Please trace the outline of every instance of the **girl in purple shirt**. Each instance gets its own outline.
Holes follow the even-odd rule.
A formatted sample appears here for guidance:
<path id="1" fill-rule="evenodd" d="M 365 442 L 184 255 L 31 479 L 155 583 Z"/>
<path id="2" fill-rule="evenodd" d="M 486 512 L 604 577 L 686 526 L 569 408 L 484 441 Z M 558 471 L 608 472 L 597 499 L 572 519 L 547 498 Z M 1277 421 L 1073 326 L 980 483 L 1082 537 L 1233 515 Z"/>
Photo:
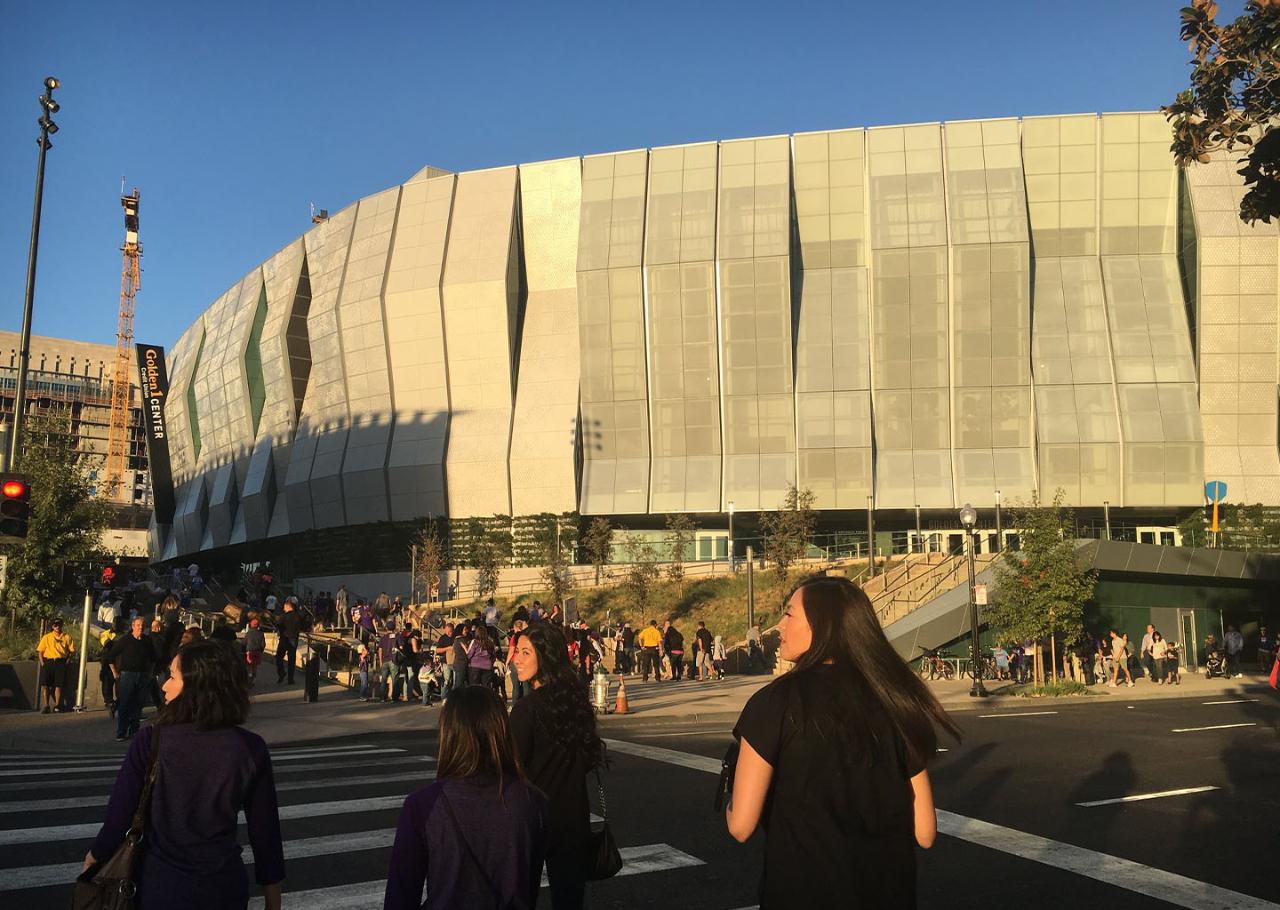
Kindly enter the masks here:
<path id="1" fill-rule="evenodd" d="M 156 776 L 137 879 L 138 910 L 244 910 L 249 902 L 249 883 L 236 834 L 238 813 L 245 815 L 257 882 L 262 886 L 266 910 L 279 910 L 284 873 L 282 840 L 271 762 L 266 745 L 259 736 L 240 727 L 250 709 L 246 665 L 232 646 L 217 640 L 201 640 L 184 646 L 170 662 L 170 675 L 163 687 L 165 703 L 153 727 L 144 727 L 134 739 L 113 787 L 103 825 L 85 859 L 85 869 L 110 857 L 124 840 L 142 791 L 153 737 L 160 736 Z"/>

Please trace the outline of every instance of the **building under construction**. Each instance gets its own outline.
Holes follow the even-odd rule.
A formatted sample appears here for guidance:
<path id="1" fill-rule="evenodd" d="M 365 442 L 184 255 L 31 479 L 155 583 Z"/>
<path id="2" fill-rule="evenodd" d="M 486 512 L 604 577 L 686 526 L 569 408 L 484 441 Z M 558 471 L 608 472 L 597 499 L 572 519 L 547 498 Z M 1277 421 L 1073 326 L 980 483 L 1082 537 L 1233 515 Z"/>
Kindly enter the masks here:
<path id="1" fill-rule="evenodd" d="M 151 492 L 139 389 L 132 374 L 129 378 L 126 458 L 121 482 L 113 492 L 107 485 L 106 468 L 116 346 L 44 337 L 32 336 L 30 366 L 26 391 L 26 421 L 23 434 L 34 432 L 40 415 L 62 415 L 80 451 L 94 455 L 91 468 L 99 485 L 98 493 L 114 505 L 116 513 L 106 543 L 113 552 L 145 550 L 145 533 L 151 510 Z M 0 332 L 0 418 L 7 429 L 12 426 L 17 378 L 20 335 L 15 332 Z M 129 531 L 119 538 L 113 538 L 112 534 Z"/>

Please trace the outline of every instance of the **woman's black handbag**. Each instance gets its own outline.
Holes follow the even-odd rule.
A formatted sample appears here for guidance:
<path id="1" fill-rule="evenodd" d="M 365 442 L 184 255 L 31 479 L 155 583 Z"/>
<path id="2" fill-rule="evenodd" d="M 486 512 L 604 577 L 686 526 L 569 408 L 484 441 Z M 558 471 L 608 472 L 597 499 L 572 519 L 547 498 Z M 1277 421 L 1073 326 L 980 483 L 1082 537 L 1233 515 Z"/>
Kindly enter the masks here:
<path id="1" fill-rule="evenodd" d="M 713 811 L 722 813 L 728 799 L 732 794 L 738 758 L 740 750 L 740 741 L 735 738 L 722 760 L 722 765 L 713 804 Z"/>
<path id="2" fill-rule="evenodd" d="M 157 773 L 160 736 L 160 727 L 153 725 L 145 782 L 129 829 L 120 845 L 106 861 L 98 860 L 77 878 L 73 890 L 72 910 L 134 910 L 137 886 L 135 872 L 142 846 L 152 793 Z"/>
<path id="3" fill-rule="evenodd" d="M 621 870 L 623 863 L 620 852 L 611 832 L 607 815 L 606 795 L 598 768 L 596 774 L 603 825 L 601 830 L 591 833 L 588 844 L 586 862 L 586 879 L 593 881 L 611 878 Z"/>

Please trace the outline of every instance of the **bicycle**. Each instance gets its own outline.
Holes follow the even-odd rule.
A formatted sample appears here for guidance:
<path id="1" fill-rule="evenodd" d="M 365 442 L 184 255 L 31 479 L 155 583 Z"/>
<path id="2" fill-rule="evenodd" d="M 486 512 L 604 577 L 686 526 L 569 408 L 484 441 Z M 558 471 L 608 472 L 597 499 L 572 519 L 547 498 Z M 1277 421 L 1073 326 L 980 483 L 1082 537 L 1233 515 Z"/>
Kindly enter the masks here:
<path id="1" fill-rule="evenodd" d="M 938 655 L 926 655 L 921 658 L 918 672 L 922 680 L 944 679 L 949 680 L 955 678 L 955 670 L 953 665 Z"/>

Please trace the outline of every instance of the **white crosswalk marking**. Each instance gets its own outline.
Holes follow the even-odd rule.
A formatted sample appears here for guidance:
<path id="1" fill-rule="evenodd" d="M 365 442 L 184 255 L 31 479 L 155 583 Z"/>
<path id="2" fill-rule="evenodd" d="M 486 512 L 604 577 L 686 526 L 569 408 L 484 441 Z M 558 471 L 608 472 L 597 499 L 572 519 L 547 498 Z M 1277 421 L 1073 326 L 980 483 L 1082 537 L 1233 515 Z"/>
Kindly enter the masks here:
<path id="1" fill-rule="evenodd" d="M 342 881 L 341 870 L 350 867 L 374 876 L 395 838 L 395 818 L 408 793 L 435 780 L 435 759 L 407 749 L 363 743 L 356 746 L 301 746 L 272 751 L 284 833 L 283 854 L 289 866 L 290 902 L 311 910 L 358 910 L 381 907 L 385 881 Z M 51 907 L 64 905 L 67 887 L 81 871 L 81 857 L 98 830 L 123 756 L 75 756 L 8 753 L 0 767 L 0 823 L 11 827 L 0 828 L 0 905 Z M 623 846 L 621 876 L 662 873 L 704 865 L 704 861 L 668 843 Z M 323 869 L 328 887 L 307 889 L 308 878 Z M 370 858 L 350 865 L 345 858 L 360 854 Z M 245 848 L 241 858 L 252 867 L 253 852 Z M 244 817 L 239 832 L 245 841 Z M 261 898 L 251 905 L 260 909 Z"/>
<path id="2" fill-rule="evenodd" d="M 121 759 L 109 764 L 94 765 L 50 766 L 35 768 L 0 769 L 0 777 L 44 777 L 57 775 L 78 774 L 118 770 Z M 340 754 L 346 757 L 355 757 L 372 756 L 393 753 L 403 753 L 408 750 L 400 748 L 382 748 L 343 753 L 300 752 L 282 756 L 272 756 L 272 764 L 308 759 L 319 758 L 327 754 Z"/>
<path id="3" fill-rule="evenodd" d="M 424 769 L 392 774 L 383 774 L 310 780 L 292 780 L 276 783 L 277 792 L 300 790 L 322 789 L 330 787 L 346 787 L 408 781 L 421 781 L 424 785 L 435 778 L 434 771 Z M 18 801 L 0 803 L 0 814 L 24 812 L 39 812 L 107 805 L 110 793 L 75 797 Z M 426 757 L 412 760 L 425 763 L 435 761 Z"/>
<path id="4" fill-rule="evenodd" d="M 385 881 L 375 880 L 361 883 L 286 893 L 286 904 L 303 906 L 310 910 L 376 910 L 381 907 Z M 619 848 L 624 864 L 617 877 L 705 865 L 702 860 L 664 844 Z M 264 900 L 260 897 L 250 900 L 249 910 L 264 910 Z M 541 884 L 546 887 L 545 876 Z"/>

